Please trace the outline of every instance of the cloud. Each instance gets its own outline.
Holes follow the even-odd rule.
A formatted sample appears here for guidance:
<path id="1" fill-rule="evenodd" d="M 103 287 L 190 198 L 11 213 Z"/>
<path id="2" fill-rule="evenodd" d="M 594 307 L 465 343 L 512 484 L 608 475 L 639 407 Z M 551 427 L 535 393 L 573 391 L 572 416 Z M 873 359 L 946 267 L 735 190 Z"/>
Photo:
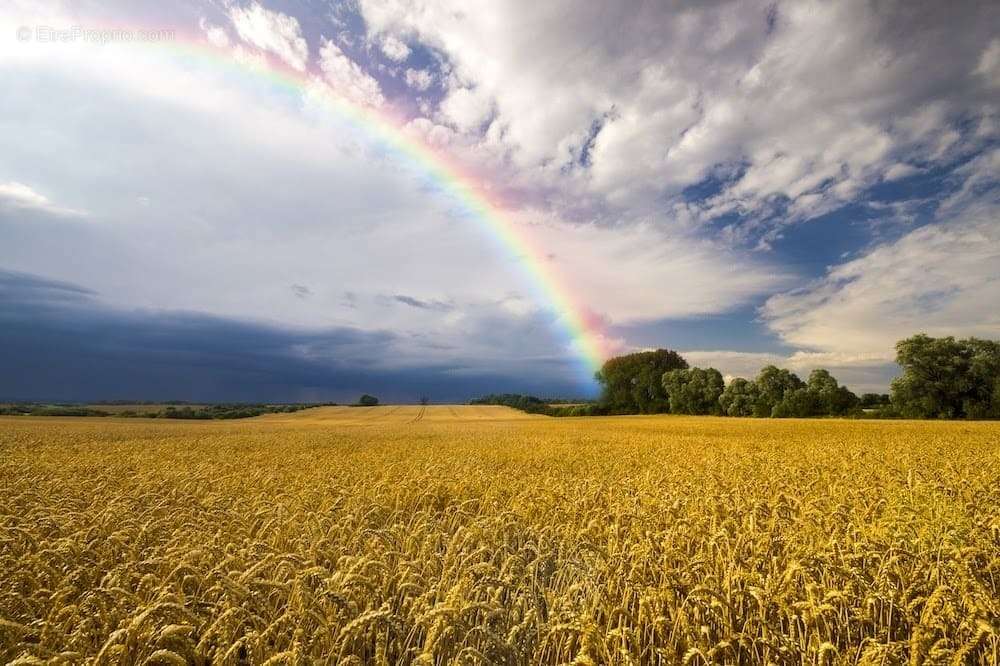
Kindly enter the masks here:
<path id="1" fill-rule="evenodd" d="M 587 307 L 611 324 L 620 325 L 725 312 L 756 297 L 787 286 L 794 276 L 764 261 L 738 255 L 711 241 L 669 235 L 653 224 L 633 225 L 620 228 L 574 224 L 528 216 L 535 222 L 521 226 L 518 231 L 530 239 L 539 255 L 547 257 L 545 271 L 551 273 L 562 284 L 571 284 L 574 292 L 585 296 Z"/>
<path id="2" fill-rule="evenodd" d="M 909 164 L 903 163 L 897 163 L 888 168 L 884 174 L 884 179 L 887 181 L 893 181 L 902 179 L 921 172 L 920 169 Z"/>
<path id="3" fill-rule="evenodd" d="M 1000 312 L 986 305 L 1000 301 L 1000 203 L 996 198 L 1000 149 L 981 154 L 955 170 L 955 191 L 938 205 L 936 220 L 874 247 L 853 259 L 829 268 L 824 275 L 798 289 L 770 296 L 760 310 L 761 319 L 787 345 L 798 349 L 788 354 L 762 354 L 720 351 L 684 351 L 685 357 L 696 364 L 714 365 L 730 375 L 753 376 L 763 365 L 775 364 L 804 374 L 816 367 L 829 368 L 840 380 L 856 390 L 884 392 L 899 368 L 894 364 L 894 343 L 921 331 L 936 336 L 1000 337 Z"/>
<path id="4" fill-rule="evenodd" d="M 576 392 L 590 390 L 590 378 L 571 349 L 562 323 L 520 269 L 523 259 L 512 255 L 446 191 L 428 189 L 424 172 L 385 154 L 383 147 L 309 97 L 290 113 L 286 94 L 256 95 L 226 79 L 232 74 L 131 49 L 105 62 L 105 49 L 67 51 L 54 47 L 50 54 L 21 64 L 4 80 L 12 94 L 3 100 L 3 115 L 40 139 L 26 143 L 13 134 L 0 135 L 0 172 L 45 170 L 57 192 L 68 192 L 94 212 L 99 225 L 64 225 L 57 234 L 16 216 L 0 216 L 0 266 L 84 285 L 102 294 L 119 310 L 208 312 L 223 319 L 273 322 L 311 330 L 337 328 L 392 331 L 396 336 L 385 358 L 409 368 L 443 367 L 466 376 L 518 376 L 535 387 L 577 386 Z M 451 311 L 406 306 L 387 308 L 385 294 L 430 295 L 455 307 Z M 309 285 L 309 299 L 290 298 L 292 284 Z M 521 314 L 513 317 L 506 306 L 513 298 L 525 302 Z M 131 141 L 103 141 L 108 126 Z M 99 149 L 101 169 L 81 170 Z M 75 64 L 65 71 L 57 59 L 64 56 Z"/>
<path id="5" fill-rule="evenodd" d="M 894 341 L 922 331 L 932 335 L 971 335 L 994 338 L 1000 336 L 1000 311 L 985 304 L 1000 303 L 1000 206 L 983 200 L 934 223 L 912 231 L 895 241 L 881 245 L 858 258 L 831 268 L 825 276 L 798 290 L 770 297 L 761 312 L 768 324 L 786 343 L 818 352 L 891 358 Z"/>
<path id="6" fill-rule="evenodd" d="M 982 153 L 954 170 L 951 178 L 961 181 L 961 186 L 940 202 L 938 208 L 938 215 L 947 215 L 972 207 L 981 206 L 984 199 L 995 203 L 996 199 L 990 199 L 991 192 L 995 192 L 1000 183 L 1000 149 L 995 148 Z"/>
<path id="7" fill-rule="evenodd" d="M 496 316 L 501 299 L 518 294 L 536 313 L 552 309 L 526 265 L 540 258 L 555 283 L 604 321 L 623 323 L 724 311 L 787 284 L 788 273 L 763 259 L 741 255 L 711 241 L 695 239 L 653 222 L 615 226 L 573 224 L 541 208 L 510 212 L 506 222 L 533 253 L 519 257 L 445 188 L 428 187 L 426 173 L 398 160 L 308 94 L 300 110 L 288 111 L 287 98 L 250 95 L 213 70 L 141 57 L 116 58 L 109 71 L 99 59 L 91 70 L 84 67 L 98 53 L 86 51 L 74 55 L 75 71 L 62 73 L 48 56 L 7 79 L 14 91 L 4 112 L 32 133 L 55 140 L 26 146 L 11 135 L 0 139 L 0 153 L 36 170 L 43 164 L 61 190 L 77 191 L 108 223 L 54 237 L 18 225 L 16 246 L 0 246 L 0 261 L 16 269 L 38 271 L 111 293 L 122 306 L 194 309 L 232 317 L 266 317 L 302 325 L 372 325 L 462 339 L 471 356 L 481 352 L 458 318 L 443 329 L 440 314 L 413 307 L 387 310 L 376 301 L 379 294 L 433 294 L 469 318 Z M 103 128 L 111 126 L 141 142 L 142 152 L 129 143 L 100 142 L 103 167 L 82 183 L 77 165 L 94 152 Z M 60 103 L 35 101 L 40 71 L 58 86 Z M 558 321 L 542 325 L 552 345 L 544 352 L 569 354 Z M 289 284 L 309 285 L 314 291 L 307 308 L 289 296 Z M 336 46 L 327 41 L 320 60 L 349 62 Z M 521 352 L 510 340 L 487 354 L 489 358 Z M 352 307 L 343 307 L 339 293 L 356 293 Z M 67 158 L 55 166 L 47 156 L 57 150 Z M 76 259 L 71 264 L 53 259 L 70 251 Z M 429 134 L 451 131 L 430 123 Z M 71 131 L 44 132 L 42 128 L 76 128 Z M 79 101 L 98 99 L 86 108 Z M 138 196 L 156 204 L 140 205 Z"/>
<path id="8" fill-rule="evenodd" d="M 380 47 L 382 52 L 386 57 L 395 62 L 404 62 L 409 56 L 411 51 L 409 47 L 401 40 L 391 35 L 383 37 L 380 41 Z"/>
<path id="9" fill-rule="evenodd" d="M 578 395 L 579 385 L 565 379 L 565 360 L 535 359 L 536 371 L 527 374 L 521 366 L 508 373 L 453 358 L 454 350 L 442 349 L 441 357 L 452 361 L 396 362 L 400 346 L 414 343 L 397 333 L 348 327 L 296 328 L 183 311 L 141 309 L 127 310 L 111 307 L 83 287 L 34 275 L 0 270 L 0 396 L 6 399 L 71 400 L 120 399 L 183 399 L 197 401 L 274 401 L 323 400 L 352 401 L 362 392 L 374 393 L 386 401 L 412 401 L 424 393 L 443 401 L 462 401 L 493 390 L 553 391 L 565 395 Z"/>
<path id="10" fill-rule="evenodd" d="M 56 205 L 45 196 L 26 185 L 18 182 L 11 181 L 4 183 L 0 182 L 0 211 L 6 210 L 14 212 L 21 211 L 29 211 L 38 212 L 58 217 L 69 218 L 86 216 L 86 212 L 70 208 Z"/>
<path id="11" fill-rule="evenodd" d="M 482 89 L 474 89 L 466 87 L 456 87 L 451 90 L 442 102 L 440 107 L 443 119 L 459 130 L 467 132 L 478 129 L 491 115 L 493 108 L 489 96 L 485 94 Z"/>
<path id="12" fill-rule="evenodd" d="M 66 281 L 54 280 L 31 274 L 0 269 L 0 292 L 3 296 L 3 302 L 10 304 L 26 304 L 33 303 L 37 305 L 55 302 L 81 302 L 97 294 L 92 290 Z"/>
<path id="13" fill-rule="evenodd" d="M 309 56 L 308 44 L 303 36 L 299 22 L 295 17 L 266 9 L 256 1 L 245 7 L 235 5 L 229 8 L 229 17 L 240 39 L 264 51 L 275 55 L 288 65 L 299 71 L 305 71 Z M 218 33 L 208 32 L 210 40 L 214 35 L 218 40 Z"/>
<path id="14" fill-rule="evenodd" d="M 228 48 L 231 44 L 229 36 L 225 29 L 220 26 L 212 24 L 203 17 L 199 19 L 199 27 L 205 35 L 209 42 L 211 44 L 217 48 Z"/>
<path id="15" fill-rule="evenodd" d="M 410 296 L 396 294 L 392 298 L 397 302 L 419 309 L 446 312 L 454 309 L 452 305 L 446 302 L 434 300 L 421 300 Z"/>
<path id="16" fill-rule="evenodd" d="M 290 288 L 296 298 L 301 299 L 305 299 L 313 295 L 313 292 L 307 286 L 299 284 L 291 284 Z"/>
<path id="17" fill-rule="evenodd" d="M 324 79 L 338 95 L 342 95 L 359 103 L 374 107 L 381 106 L 385 101 L 379 83 L 352 60 L 333 42 L 324 38 L 320 50 L 320 67 L 324 75 Z"/>
<path id="18" fill-rule="evenodd" d="M 423 69 L 414 69 L 410 68 L 405 71 L 405 81 L 408 86 L 418 91 L 422 92 L 428 90 L 433 84 L 435 79 L 433 75 L 429 70 Z"/>
<path id="19" fill-rule="evenodd" d="M 358 0 L 370 35 L 400 34 L 439 53 L 451 71 L 433 121 L 469 137 L 515 171 L 502 177 L 546 192 L 538 196 L 557 207 L 588 200 L 587 218 L 642 220 L 661 209 L 663 203 L 722 170 L 730 173 L 714 195 L 689 207 L 701 223 L 728 219 L 728 239 L 740 244 L 772 239 L 783 226 L 823 215 L 864 197 L 865 190 L 900 173 L 899 163 L 949 162 L 982 148 L 989 140 L 963 129 L 969 120 L 985 127 L 998 110 L 991 88 L 999 49 L 991 28 L 1000 17 L 996 3 L 967 3 L 960 8 L 924 3 L 880 7 L 863 2 L 824 3 L 722 2 L 679 7 L 669 2 L 615 5 L 499 0 L 469 13 L 458 0 L 423 4 L 402 0 Z"/>
<path id="20" fill-rule="evenodd" d="M 1000 38 L 996 38 L 991 41 L 987 47 L 982 53 L 974 73 L 985 78 L 991 88 L 1000 88 Z"/>

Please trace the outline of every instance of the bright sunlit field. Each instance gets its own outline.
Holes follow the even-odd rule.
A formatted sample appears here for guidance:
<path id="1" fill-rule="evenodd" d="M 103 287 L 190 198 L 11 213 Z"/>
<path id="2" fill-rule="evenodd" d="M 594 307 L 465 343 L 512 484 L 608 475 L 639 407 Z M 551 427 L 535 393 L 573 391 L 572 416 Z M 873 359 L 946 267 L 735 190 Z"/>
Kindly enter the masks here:
<path id="1" fill-rule="evenodd" d="M 569 419 L 534 417 L 500 407 L 326 408 L 226 422 L 11 417 L 0 419 L 0 661 L 35 658 L 108 663 L 335 663 L 362 664 L 531 663 L 996 663 L 1000 649 L 1000 423 L 753 420 L 670 416 Z"/>

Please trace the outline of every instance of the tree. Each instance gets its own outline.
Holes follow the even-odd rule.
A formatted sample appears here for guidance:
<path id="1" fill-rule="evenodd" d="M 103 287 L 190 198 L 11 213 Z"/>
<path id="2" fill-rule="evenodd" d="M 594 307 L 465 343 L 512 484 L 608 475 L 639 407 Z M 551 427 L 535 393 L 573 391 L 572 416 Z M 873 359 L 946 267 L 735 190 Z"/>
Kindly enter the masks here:
<path id="1" fill-rule="evenodd" d="M 914 418 L 984 418 L 1000 416 L 1000 406 L 996 398 L 996 383 L 1000 373 L 1000 342 L 973 338 L 957 340 L 953 337 L 933 338 L 925 334 L 919 334 L 896 343 L 896 360 L 903 370 L 902 374 L 891 383 L 891 402 L 903 416 Z"/>
<path id="2" fill-rule="evenodd" d="M 847 388 L 839 385 L 836 379 L 826 369 L 815 369 L 811 373 L 807 383 L 807 388 L 816 398 L 818 402 L 819 413 L 828 415 L 843 416 L 856 408 L 858 404 L 858 398 Z"/>
<path id="3" fill-rule="evenodd" d="M 963 413 L 968 418 L 1000 418 L 1000 342 L 972 338 L 963 341 L 970 350 L 969 375 L 970 387 L 963 401 Z"/>
<path id="4" fill-rule="evenodd" d="M 742 417 L 753 416 L 755 407 L 759 396 L 759 392 L 755 383 L 743 378 L 735 378 L 725 388 L 719 398 L 719 403 L 722 413 L 728 416 L 738 416 Z"/>
<path id="5" fill-rule="evenodd" d="M 379 402 L 378 398 L 375 397 L 368 394 L 364 394 L 359 398 L 358 403 L 361 406 L 371 407 L 372 406 L 377 406 Z"/>
<path id="6" fill-rule="evenodd" d="M 992 397 L 991 403 L 992 403 L 991 409 L 989 414 L 990 418 L 1000 418 L 1000 377 L 997 377 L 993 384 Z"/>
<path id="7" fill-rule="evenodd" d="M 784 399 L 786 394 L 805 387 L 805 383 L 796 375 L 785 369 L 780 369 L 772 365 L 763 368 L 755 381 L 758 391 L 758 397 L 755 403 L 753 416 L 764 417 L 772 416 L 775 407 Z"/>
<path id="8" fill-rule="evenodd" d="M 968 358 L 962 345 L 951 336 L 944 338 L 932 338 L 922 333 L 900 341 L 896 345 L 896 361 L 904 369 L 901 375 L 891 383 L 891 400 L 904 416 L 919 418 L 955 418 L 962 414 L 962 395 L 967 388 L 964 379 L 968 366 Z"/>
<path id="9" fill-rule="evenodd" d="M 825 415 L 845 415 L 857 407 L 858 399 L 848 388 L 839 385 L 836 379 L 825 369 L 813 369 L 806 384 L 792 373 L 769 366 L 778 372 L 767 371 L 773 395 L 777 395 L 780 389 L 782 398 L 772 407 L 770 415 L 779 418 L 795 417 L 804 418 Z"/>
<path id="10" fill-rule="evenodd" d="M 859 401 L 857 396 L 845 386 L 838 387 L 838 395 L 830 405 L 830 414 L 836 416 L 842 416 L 854 413 L 857 413 Z"/>
<path id="11" fill-rule="evenodd" d="M 890 404 L 890 399 L 888 394 L 865 393 L 860 396 L 859 403 L 859 407 L 866 409 L 872 409 Z"/>
<path id="12" fill-rule="evenodd" d="M 664 349 L 635 353 L 610 359 L 594 377 L 602 384 L 602 394 L 600 402 L 604 409 L 617 413 L 657 413 L 669 411 L 669 401 L 662 383 L 663 374 L 671 370 L 688 368 L 687 362 L 676 352 Z"/>
<path id="13" fill-rule="evenodd" d="M 477 405 L 501 405 L 510 407 L 530 413 L 548 414 L 551 411 L 548 404 L 535 396 L 519 394 L 503 393 L 505 394 L 490 394 L 470 401 L 470 404 Z"/>
<path id="14" fill-rule="evenodd" d="M 703 415 L 721 413 L 719 399 L 724 389 L 724 383 L 721 373 L 713 368 L 704 369 L 698 368 L 670 370 L 662 375 L 662 386 L 668 395 L 670 409 L 672 413 Z"/>
<path id="15" fill-rule="evenodd" d="M 425 406 L 429 405 L 430 401 L 429 397 L 427 396 L 421 396 L 419 400 L 420 405 Z"/>
<path id="16" fill-rule="evenodd" d="M 822 404 L 817 393 L 807 388 L 797 388 L 786 392 L 780 402 L 773 407 L 771 416 L 775 418 L 788 418 L 793 417 L 804 418 L 816 416 L 823 414 Z"/>

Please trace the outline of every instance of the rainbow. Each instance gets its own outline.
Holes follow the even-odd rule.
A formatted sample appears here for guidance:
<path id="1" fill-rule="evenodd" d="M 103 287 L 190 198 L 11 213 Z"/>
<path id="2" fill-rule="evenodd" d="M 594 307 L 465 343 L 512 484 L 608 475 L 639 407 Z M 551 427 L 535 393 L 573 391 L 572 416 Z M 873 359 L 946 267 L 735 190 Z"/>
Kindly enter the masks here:
<path id="1" fill-rule="evenodd" d="M 388 110 L 376 109 L 357 103 L 325 84 L 321 99 L 332 113 L 410 163 L 444 191 L 450 193 L 480 226 L 512 255 L 535 291 L 535 297 L 546 303 L 555 311 L 588 382 L 609 355 L 605 336 L 597 317 L 588 315 L 588 309 L 570 294 L 567 281 L 557 274 L 556 268 L 525 230 L 511 219 L 501 204 L 470 175 L 465 173 L 444 151 L 435 150 L 402 128 L 403 122 Z M 272 85 L 300 95 L 306 94 L 319 76 L 308 71 L 300 72 L 265 54 L 261 66 L 236 59 L 228 48 L 217 48 L 208 43 L 202 35 L 182 35 L 177 33 L 174 40 L 148 42 L 156 48 L 166 50 L 181 58 L 186 58 L 263 77 Z"/>

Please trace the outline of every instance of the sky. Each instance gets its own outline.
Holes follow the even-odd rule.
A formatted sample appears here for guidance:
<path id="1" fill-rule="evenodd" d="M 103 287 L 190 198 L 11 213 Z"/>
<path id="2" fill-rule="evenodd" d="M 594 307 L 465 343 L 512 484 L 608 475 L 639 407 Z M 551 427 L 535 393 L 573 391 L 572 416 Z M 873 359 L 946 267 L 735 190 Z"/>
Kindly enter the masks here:
<path id="1" fill-rule="evenodd" d="M 389 401 L 456 401 L 499 390 L 565 397 L 592 397 L 595 363 L 610 355 L 663 346 L 680 351 L 691 364 L 747 378 L 771 362 L 803 375 L 824 366 L 856 392 L 885 391 L 895 372 L 893 343 L 914 333 L 1000 338 L 1000 37 L 1000 5 L 988 2 L 622 2 L 406 0 L 221 0 L 66 2 L 7 0 L 0 11 L 0 398 L 60 400 L 128 399 L 347 401 L 366 391 Z"/>

